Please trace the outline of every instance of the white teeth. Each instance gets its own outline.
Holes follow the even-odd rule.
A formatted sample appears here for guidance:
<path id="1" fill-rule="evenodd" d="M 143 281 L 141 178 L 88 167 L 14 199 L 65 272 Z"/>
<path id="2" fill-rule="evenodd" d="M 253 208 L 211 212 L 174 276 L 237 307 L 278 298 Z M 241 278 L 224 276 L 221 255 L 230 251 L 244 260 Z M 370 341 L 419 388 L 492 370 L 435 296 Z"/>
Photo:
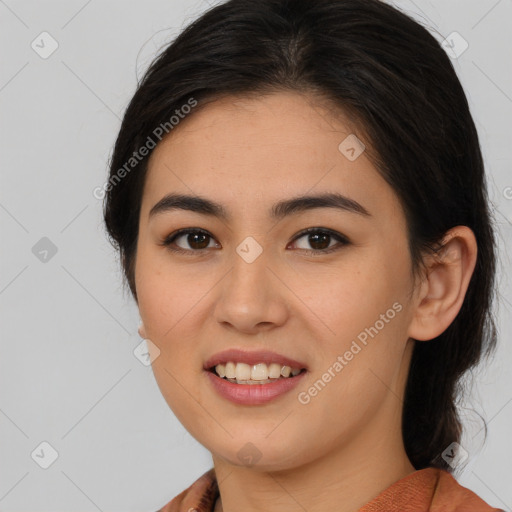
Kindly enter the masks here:
<path id="1" fill-rule="evenodd" d="M 266 364 L 262 363 L 254 365 L 253 364 L 252 369 L 250 375 L 250 379 L 253 380 L 267 380 L 269 372 Z"/>
<path id="2" fill-rule="evenodd" d="M 251 379 L 251 368 L 248 364 L 242 363 L 237 363 L 236 366 L 236 377 L 237 381 L 242 380 L 247 380 Z"/>
<path id="3" fill-rule="evenodd" d="M 231 362 L 228 362 L 225 367 L 225 373 L 227 378 L 235 378 L 235 371 L 236 367 L 235 363 Z"/>
<path id="4" fill-rule="evenodd" d="M 269 367 L 269 378 L 279 378 L 281 373 L 281 365 L 280 365 L 276 363 L 271 363 Z"/>
<path id="5" fill-rule="evenodd" d="M 301 369 L 275 363 L 268 365 L 264 363 L 259 363 L 251 366 L 245 363 L 236 363 L 231 361 L 224 364 L 219 364 L 215 366 L 215 370 L 221 379 L 225 377 L 230 380 L 236 379 L 237 382 L 249 383 L 249 381 L 253 381 L 260 382 L 264 381 L 275 380 L 281 377 L 286 378 L 298 375 Z"/>
<path id="6" fill-rule="evenodd" d="M 225 377 L 226 375 L 226 366 L 222 364 L 218 364 L 215 368 L 217 373 L 220 377 Z"/>

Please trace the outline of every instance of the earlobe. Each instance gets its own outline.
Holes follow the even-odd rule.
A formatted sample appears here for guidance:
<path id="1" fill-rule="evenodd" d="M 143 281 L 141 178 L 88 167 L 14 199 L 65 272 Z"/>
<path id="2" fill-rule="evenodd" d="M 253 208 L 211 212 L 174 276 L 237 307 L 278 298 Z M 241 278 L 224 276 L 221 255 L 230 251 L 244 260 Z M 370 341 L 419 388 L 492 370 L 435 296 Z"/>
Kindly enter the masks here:
<path id="1" fill-rule="evenodd" d="M 141 337 L 141 338 L 145 339 L 147 338 L 146 333 L 143 322 L 141 321 L 139 326 L 138 328 L 138 332 Z"/>
<path id="2" fill-rule="evenodd" d="M 431 340 L 444 332 L 454 320 L 461 308 L 476 264 L 477 254 L 477 244 L 474 234 L 468 226 L 456 226 L 448 231 L 443 240 L 443 246 L 439 252 L 426 257 L 427 269 L 421 284 L 421 288 L 408 333 L 408 337 L 422 341 Z"/>

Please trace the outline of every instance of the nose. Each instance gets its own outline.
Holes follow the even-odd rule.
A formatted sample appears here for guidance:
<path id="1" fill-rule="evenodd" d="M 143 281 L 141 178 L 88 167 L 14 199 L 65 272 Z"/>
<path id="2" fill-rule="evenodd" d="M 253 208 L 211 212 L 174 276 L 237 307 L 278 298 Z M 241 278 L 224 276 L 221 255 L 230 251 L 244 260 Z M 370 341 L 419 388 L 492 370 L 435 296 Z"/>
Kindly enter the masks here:
<path id="1" fill-rule="evenodd" d="M 235 252 L 232 259 L 233 263 L 231 269 L 219 285 L 218 294 L 215 310 L 215 317 L 218 322 L 243 333 L 256 333 L 262 330 L 268 330 L 274 327 L 282 325 L 286 320 L 288 313 L 288 305 L 286 299 L 288 288 L 283 284 L 283 280 L 273 268 L 264 250 L 255 260 L 245 259 Z"/>

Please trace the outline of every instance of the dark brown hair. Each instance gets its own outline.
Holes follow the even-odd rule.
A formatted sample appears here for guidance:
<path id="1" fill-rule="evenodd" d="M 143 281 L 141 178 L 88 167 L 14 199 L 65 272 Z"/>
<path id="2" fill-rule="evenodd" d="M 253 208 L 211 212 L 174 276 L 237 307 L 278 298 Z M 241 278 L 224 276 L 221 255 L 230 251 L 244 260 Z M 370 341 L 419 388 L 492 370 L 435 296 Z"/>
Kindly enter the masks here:
<path id="1" fill-rule="evenodd" d="M 412 266 L 415 274 L 422 269 L 424 253 L 437 251 L 444 234 L 453 226 L 464 225 L 473 229 L 478 245 L 477 262 L 461 310 L 450 326 L 434 340 L 415 343 L 405 394 L 403 413 L 403 437 L 407 455 L 417 470 L 431 466 L 453 470 L 440 455 L 452 442 L 461 440 L 461 423 L 455 403 L 462 391 L 461 376 L 496 346 L 496 329 L 491 309 L 493 299 L 496 261 L 495 239 L 488 202 L 483 162 L 478 137 L 465 94 L 448 56 L 428 30 L 398 10 L 378 0 L 231 0 L 210 9 L 192 23 L 154 59 L 140 83 L 126 110 L 110 163 L 109 185 L 105 189 L 104 218 L 110 242 L 119 250 L 124 277 L 137 302 L 134 276 L 140 207 L 149 154 L 141 158 L 138 151 L 154 139 L 157 127 L 164 126 L 171 133 L 170 118 L 193 97 L 200 106 L 221 96 L 260 94 L 285 90 L 321 95 L 333 104 L 333 113 L 344 112 L 361 127 L 360 134 L 376 167 L 398 196 L 406 214 Z M 127 171 L 126 165 L 136 152 L 138 158 Z"/>

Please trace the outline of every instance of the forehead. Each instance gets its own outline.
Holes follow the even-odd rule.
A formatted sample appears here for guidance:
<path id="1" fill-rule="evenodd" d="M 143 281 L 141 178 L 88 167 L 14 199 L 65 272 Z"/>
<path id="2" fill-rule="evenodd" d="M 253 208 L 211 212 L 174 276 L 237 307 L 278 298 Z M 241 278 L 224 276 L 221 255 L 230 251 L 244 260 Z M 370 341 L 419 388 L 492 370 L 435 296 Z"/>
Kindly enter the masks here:
<path id="1" fill-rule="evenodd" d="M 215 198 L 218 202 L 246 209 L 255 207 L 263 201 L 270 204 L 286 197 L 303 195 L 309 192 L 335 192 L 344 194 L 363 204 L 390 202 L 389 206 L 396 208 L 397 199 L 388 184 L 378 173 L 364 152 L 354 160 L 350 160 L 340 149 L 340 144 L 354 136 L 353 126 L 340 111 L 334 112 L 330 105 L 306 95 L 280 92 L 259 97 L 228 97 L 211 102 L 191 113 L 155 148 L 149 160 L 143 200 L 143 209 L 146 213 L 165 193 L 176 192 Z"/>
<path id="2" fill-rule="evenodd" d="M 320 151 L 330 145 L 336 150 L 341 136 L 348 136 L 354 131 L 353 125 L 340 109 L 336 109 L 324 99 L 294 92 L 279 92 L 257 96 L 253 95 L 249 97 L 230 96 L 206 103 L 197 107 L 177 125 L 153 152 L 152 159 L 157 159 L 167 145 L 178 146 L 193 146 L 201 151 L 204 146 L 209 145 L 209 150 L 223 153 L 226 148 L 231 152 L 244 151 L 256 155 L 259 148 L 265 147 L 265 152 L 278 159 L 281 151 L 288 147 L 298 153 L 309 152 L 316 147 Z M 286 157 L 292 156 L 287 152 Z"/>

